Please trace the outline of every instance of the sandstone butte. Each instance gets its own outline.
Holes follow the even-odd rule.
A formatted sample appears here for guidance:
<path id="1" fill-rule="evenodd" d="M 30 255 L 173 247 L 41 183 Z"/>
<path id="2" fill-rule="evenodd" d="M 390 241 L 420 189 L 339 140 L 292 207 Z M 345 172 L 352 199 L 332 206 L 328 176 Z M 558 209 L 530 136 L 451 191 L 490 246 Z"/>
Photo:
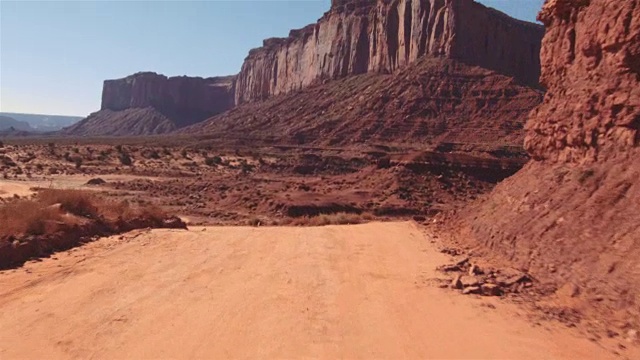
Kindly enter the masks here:
<path id="1" fill-rule="evenodd" d="M 541 55 L 542 69 L 541 82 L 547 89 L 543 103 L 532 112 L 526 125 L 525 147 L 533 159 L 518 173 L 499 184 L 487 198 L 464 210 L 449 226 L 458 233 L 455 237 L 471 244 L 483 244 L 489 255 L 501 257 L 528 271 L 551 289 L 558 289 L 558 308 L 570 307 L 582 317 L 594 316 L 600 320 L 592 326 L 602 329 L 619 329 L 626 331 L 640 327 L 640 273 L 638 266 L 640 254 L 640 181 L 640 0 L 611 1 L 607 0 L 547 0 L 539 16 L 546 29 Z"/>
<path id="2" fill-rule="evenodd" d="M 101 111 L 90 116 L 100 129 L 110 122 L 121 123 L 117 112 L 128 118 L 152 118 L 149 125 L 127 127 L 140 135 L 152 128 L 154 133 L 169 131 L 200 121 L 238 105 L 302 89 L 310 85 L 364 73 L 393 73 L 425 56 L 459 60 L 469 65 L 482 67 L 513 78 L 522 85 L 537 87 L 540 67 L 539 57 L 541 42 L 544 31 L 542 26 L 513 19 L 502 13 L 470 0 L 333 0 L 330 9 L 316 23 L 297 30 L 292 30 L 287 38 L 272 38 L 264 40 L 263 46 L 250 51 L 237 75 L 210 79 L 182 77 L 169 78 L 153 73 L 138 73 L 122 79 L 104 81 Z M 65 131 L 71 135 L 91 134 L 85 128 L 93 126 L 90 120 Z M 152 109 L 134 116 L 127 109 Z"/>

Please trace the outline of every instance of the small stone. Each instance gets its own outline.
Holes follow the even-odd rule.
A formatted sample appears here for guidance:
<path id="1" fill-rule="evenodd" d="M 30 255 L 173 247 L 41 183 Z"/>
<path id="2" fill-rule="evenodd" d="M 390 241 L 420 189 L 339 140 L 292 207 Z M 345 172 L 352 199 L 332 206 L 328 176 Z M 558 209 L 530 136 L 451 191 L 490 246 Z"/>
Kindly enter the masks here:
<path id="1" fill-rule="evenodd" d="M 613 338 L 619 335 L 619 333 L 613 330 L 609 329 L 607 329 L 606 333 L 608 338 Z"/>
<path id="2" fill-rule="evenodd" d="M 481 290 L 479 286 L 469 286 L 471 287 L 466 287 L 462 292 L 462 294 L 468 295 L 469 294 L 479 294 Z"/>
<path id="3" fill-rule="evenodd" d="M 447 265 L 443 265 L 437 268 L 439 270 L 445 272 L 452 272 L 459 271 L 461 270 L 459 266 L 454 264 L 451 264 Z"/>
<path id="4" fill-rule="evenodd" d="M 470 287 L 479 286 L 480 283 L 479 282 L 478 278 L 474 276 L 462 276 L 460 279 L 461 283 L 463 287 Z"/>
<path id="5" fill-rule="evenodd" d="M 456 289 L 462 289 L 463 287 L 463 285 L 461 281 L 461 275 L 457 275 L 452 281 L 450 287 Z"/>
<path id="6" fill-rule="evenodd" d="M 461 259 L 456 262 L 456 265 L 461 266 L 462 266 L 469 262 L 469 258 L 467 257 Z"/>
<path id="7" fill-rule="evenodd" d="M 627 332 L 627 341 L 631 343 L 636 342 L 638 339 L 638 330 L 632 329 Z"/>
<path id="8" fill-rule="evenodd" d="M 476 265 L 475 264 L 471 266 L 469 270 L 469 275 L 471 276 L 483 273 L 481 269 Z"/>
<path id="9" fill-rule="evenodd" d="M 502 290 L 499 285 L 495 284 L 483 284 L 481 285 L 482 295 L 489 296 L 498 296 L 502 295 Z"/>

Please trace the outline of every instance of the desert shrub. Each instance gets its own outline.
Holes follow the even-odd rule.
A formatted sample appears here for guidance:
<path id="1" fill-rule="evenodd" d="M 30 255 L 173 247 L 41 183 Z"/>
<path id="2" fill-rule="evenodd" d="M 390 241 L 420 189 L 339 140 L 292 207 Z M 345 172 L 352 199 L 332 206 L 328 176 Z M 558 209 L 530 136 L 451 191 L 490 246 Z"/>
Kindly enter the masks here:
<path id="1" fill-rule="evenodd" d="M 74 159 L 75 167 L 76 169 L 80 169 L 83 163 L 83 161 L 81 157 L 75 157 Z"/>
<path id="2" fill-rule="evenodd" d="M 186 159 L 188 159 L 188 153 L 186 149 L 182 149 L 181 152 L 181 156 Z"/>
<path id="3" fill-rule="evenodd" d="M 205 160 L 205 164 L 209 166 L 212 166 L 217 165 L 222 163 L 222 160 L 220 156 L 216 156 L 212 157 L 206 157 Z"/>
<path id="4" fill-rule="evenodd" d="M 127 153 L 122 153 L 119 155 L 119 159 L 122 165 L 129 166 L 133 165 L 132 164 L 132 160 L 129 154 Z"/>
<path id="5" fill-rule="evenodd" d="M 47 207 L 32 200 L 21 199 L 0 205 L 0 237 L 15 235 L 40 235 L 48 232 L 52 232 L 56 231 L 62 219 L 62 215 L 60 211 L 54 207 Z"/>
<path id="6" fill-rule="evenodd" d="M 249 226 L 260 226 L 262 223 L 260 219 L 256 217 L 250 219 L 245 223 Z"/>
<path id="7" fill-rule="evenodd" d="M 44 189 L 39 188 L 34 199 L 16 198 L 0 205 L 0 237 L 49 234 L 62 229 L 66 226 L 79 224 L 88 219 L 104 224 L 106 228 L 117 229 L 122 221 L 144 220 L 148 223 L 160 224 L 169 216 L 161 209 L 153 205 L 133 206 L 128 201 L 111 201 L 101 198 L 93 192 L 80 190 Z M 70 213 L 78 217 L 64 216 L 64 213 Z"/>
<path id="8" fill-rule="evenodd" d="M 89 191 L 54 189 L 39 189 L 36 198 L 38 202 L 46 206 L 60 204 L 60 208 L 65 211 L 75 215 L 91 218 L 97 218 L 99 214 L 98 210 L 98 206 L 101 202 L 94 193 Z"/>
<path id="9" fill-rule="evenodd" d="M 310 217 L 305 217 L 297 218 L 291 221 L 291 225 L 297 225 L 314 226 L 337 225 L 358 224 L 372 219 L 371 215 L 363 214 L 358 214 L 348 213 L 340 212 L 342 213 L 326 214 L 321 214 L 316 216 Z"/>
<path id="10" fill-rule="evenodd" d="M 75 147 L 71 150 L 75 153 L 78 154 L 79 152 L 79 148 Z"/>
<path id="11" fill-rule="evenodd" d="M 120 153 L 123 152 L 123 148 L 122 145 L 119 144 L 115 146 L 116 151 Z"/>
<path id="12" fill-rule="evenodd" d="M 144 156 L 151 159 L 160 159 L 160 155 L 157 150 L 153 149 L 146 151 L 143 153 L 143 157 Z"/>
<path id="13" fill-rule="evenodd" d="M 585 181 L 595 175 L 595 171 L 592 169 L 588 169 L 581 172 L 578 180 L 580 184 L 584 184 Z"/>
<path id="14" fill-rule="evenodd" d="M 7 167 L 16 167 L 17 165 L 13 159 L 8 156 L 4 155 L 0 155 L 0 164 L 2 164 Z"/>

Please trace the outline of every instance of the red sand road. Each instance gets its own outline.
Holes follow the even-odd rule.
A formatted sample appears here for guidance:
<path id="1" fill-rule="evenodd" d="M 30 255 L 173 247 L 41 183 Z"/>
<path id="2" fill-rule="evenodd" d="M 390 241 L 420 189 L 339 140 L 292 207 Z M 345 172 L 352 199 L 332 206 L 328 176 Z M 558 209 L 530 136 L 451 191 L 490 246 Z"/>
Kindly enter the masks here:
<path id="1" fill-rule="evenodd" d="M 433 267 L 448 260 L 412 222 L 306 228 L 302 227 L 218 227 L 194 228 L 189 231 L 173 230 L 137 231 L 118 237 L 106 238 L 15 270 L 0 272 L 0 359 L 31 358 L 133 358 L 312 358 L 385 359 L 414 358 L 607 359 L 612 353 L 551 322 L 548 328 L 531 326 L 519 308 L 494 298 L 471 298 L 434 286 L 428 280 L 438 276 Z"/>

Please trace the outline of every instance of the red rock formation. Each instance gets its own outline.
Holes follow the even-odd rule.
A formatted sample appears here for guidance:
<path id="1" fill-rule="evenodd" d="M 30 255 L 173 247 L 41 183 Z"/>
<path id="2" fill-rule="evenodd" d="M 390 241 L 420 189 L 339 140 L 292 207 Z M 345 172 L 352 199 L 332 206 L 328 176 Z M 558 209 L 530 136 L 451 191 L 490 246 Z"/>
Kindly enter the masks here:
<path id="1" fill-rule="evenodd" d="M 234 77 L 226 77 L 206 78 L 179 76 L 181 77 L 169 77 L 150 72 L 142 72 L 118 80 L 106 80 L 103 87 L 102 102 L 101 110 L 109 110 L 118 111 L 127 109 L 151 107 L 171 118 L 175 119 L 177 127 L 188 125 L 229 109 L 233 106 L 233 91 Z"/>
<path id="2" fill-rule="evenodd" d="M 533 115 L 528 124 L 528 134 L 524 145 L 535 158 L 577 162 L 597 160 L 606 154 L 638 146 L 640 138 L 640 2 L 636 0 L 613 1 L 601 0 L 548 0 L 538 18 L 549 28 L 542 44 L 542 84 L 549 89 L 544 102 Z"/>
<path id="3" fill-rule="evenodd" d="M 331 8 L 317 23 L 291 32 L 288 38 L 274 38 L 265 40 L 262 48 L 251 50 L 238 76 L 235 100 L 237 104 L 299 89 L 315 82 L 368 72 L 392 72 L 426 55 L 454 58 L 472 65 L 477 65 L 512 76 L 524 83 L 531 85 L 537 84 L 539 73 L 539 51 L 543 30 L 541 26 L 516 20 L 470 0 L 333 0 Z"/>
<path id="4" fill-rule="evenodd" d="M 638 263 L 640 256 L 640 183 L 638 179 L 640 172 L 640 0 L 547 0 L 539 18 L 547 25 L 542 50 L 542 82 L 548 89 L 543 104 L 531 113 L 527 126 L 526 147 L 534 159 L 515 175 L 498 185 L 489 197 L 462 211 L 462 224 L 454 224 L 454 229 L 463 229 L 458 239 L 484 245 L 487 254 L 511 261 L 515 266 L 527 270 L 549 289 L 559 289 L 551 306 L 576 306 L 561 309 L 566 314 L 576 313 L 581 317 L 595 317 L 598 321 L 590 322 L 589 334 L 600 330 L 611 337 L 612 329 L 627 331 L 640 328 L 640 273 Z"/>
<path id="5" fill-rule="evenodd" d="M 302 143 L 320 146 L 346 146 L 355 143 L 415 144 L 422 147 L 429 143 L 452 142 L 471 144 L 483 144 L 491 148 L 503 145 L 521 146 L 524 135 L 524 124 L 528 115 L 542 100 L 542 92 L 519 84 L 510 77 L 476 66 L 470 66 L 452 59 L 424 57 L 392 74 L 372 73 L 357 75 L 309 86 L 299 91 L 272 97 L 265 100 L 242 104 L 232 110 L 181 130 L 181 132 L 196 134 L 211 133 L 231 139 L 244 139 L 255 142 L 259 139 L 282 143 Z"/>
<path id="6" fill-rule="evenodd" d="M 168 77 L 151 72 L 140 72 L 124 78 L 104 81 L 101 110 L 91 114 L 80 122 L 61 130 L 61 134 L 79 136 L 97 136 L 106 135 L 115 136 L 163 134 L 199 122 L 234 107 L 234 94 L 235 76 L 206 78 L 180 76 L 176 77 Z"/>

